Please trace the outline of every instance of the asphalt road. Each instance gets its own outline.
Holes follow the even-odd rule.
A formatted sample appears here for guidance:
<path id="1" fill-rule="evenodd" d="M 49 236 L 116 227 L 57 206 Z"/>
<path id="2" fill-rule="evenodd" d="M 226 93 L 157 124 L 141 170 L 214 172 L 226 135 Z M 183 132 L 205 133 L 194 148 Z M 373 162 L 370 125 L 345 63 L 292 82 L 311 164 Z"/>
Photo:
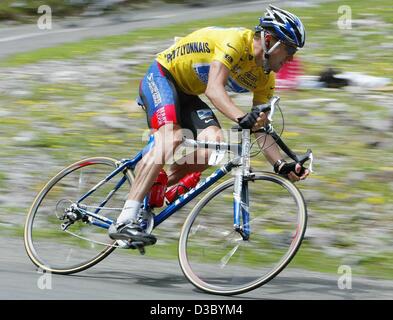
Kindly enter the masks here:
<path id="1" fill-rule="evenodd" d="M 99 300 L 103 299 L 130 300 L 167 300 L 254 299 L 289 299 L 293 300 L 304 299 L 332 299 L 336 300 L 349 299 L 393 299 L 393 281 L 373 280 L 352 276 L 352 289 L 339 289 L 338 284 L 339 275 L 329 275 L 301 270 L 296 270 L 289 267 L 274 279 L 262 287 L 242 295 L 230 297 L 219 296 L 206 294 L 193 287 L 183 275 L 177 260 L 159 260 L 146 256 L 134 256 L 115 251 L 103 261 L 90 269 L 74 275 L 51 275 L 50 286 L 48 281 L 43 285 L 42 273 L 32 264 L 25 252 L 22 239 L 2 239 L 2 245 L 0 249 L 0 299 L 67 299 L 90 299 Z M 46 286 L 46 289 L 39 289 Z"/>

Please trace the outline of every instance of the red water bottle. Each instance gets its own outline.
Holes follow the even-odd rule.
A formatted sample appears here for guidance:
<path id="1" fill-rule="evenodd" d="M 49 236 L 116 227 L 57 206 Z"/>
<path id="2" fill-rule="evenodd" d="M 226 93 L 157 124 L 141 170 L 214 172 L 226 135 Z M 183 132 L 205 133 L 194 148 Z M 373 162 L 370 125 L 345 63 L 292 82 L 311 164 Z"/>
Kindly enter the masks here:
<path id="1" fill-rule="evenodd" d="M 168 181 L 168 177 L 165 171 L 161 170 L 152 187 L 150 192 L 149 199 L 149 206 L 152 207 L 162 207 L 164 202 L 165 194 L 166 189 Z"/>
<path id="2" fill-rule="evenodd" d="M 201 173 L 202 172 L 193 172 L 195 173 L 188 174 L 184 177 L 174 186 L 169 189 L 165 194 L 165 196 L 169 203 L 171 203 L 176 200 L 179 196 L 185 193 L 191 189 L 192 188 L 196 186 L 200 179 Z"/>

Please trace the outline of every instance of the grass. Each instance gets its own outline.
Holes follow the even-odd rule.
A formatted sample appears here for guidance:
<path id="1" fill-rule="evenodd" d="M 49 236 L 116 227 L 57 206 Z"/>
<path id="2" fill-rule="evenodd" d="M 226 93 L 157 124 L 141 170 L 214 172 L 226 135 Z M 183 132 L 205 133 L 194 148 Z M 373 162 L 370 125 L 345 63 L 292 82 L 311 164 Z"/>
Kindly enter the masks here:
<path id="1" fill-rule="evenodd" d="M 0 186 L 1 188 L 5 187 L 6 183 L 6 181 L 7 177 L 5 173 L 0 171 Z"/>

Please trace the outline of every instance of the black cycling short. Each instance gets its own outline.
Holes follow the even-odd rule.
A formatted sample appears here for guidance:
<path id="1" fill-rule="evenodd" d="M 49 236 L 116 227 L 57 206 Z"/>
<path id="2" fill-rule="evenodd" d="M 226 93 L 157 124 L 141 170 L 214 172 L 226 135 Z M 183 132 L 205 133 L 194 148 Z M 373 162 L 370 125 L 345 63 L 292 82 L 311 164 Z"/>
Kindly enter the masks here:
<path id="1" fill-rule="evenodd" d="M 200 131 L 208 127 L 213 126 L 221 127 L 216 117 L 211 108 L 196 95 L 189 95 L 181 91 L 171 74 L 155 60 L 140 83 L 139 94 L 145 108 L 147 115 L 147 119 L 149 127 L 154 129 L 158 129 L 163 125 L 167 123 L 174 123 L 178 124 L 183 128 L 190 129 L 195 139 Z"/>

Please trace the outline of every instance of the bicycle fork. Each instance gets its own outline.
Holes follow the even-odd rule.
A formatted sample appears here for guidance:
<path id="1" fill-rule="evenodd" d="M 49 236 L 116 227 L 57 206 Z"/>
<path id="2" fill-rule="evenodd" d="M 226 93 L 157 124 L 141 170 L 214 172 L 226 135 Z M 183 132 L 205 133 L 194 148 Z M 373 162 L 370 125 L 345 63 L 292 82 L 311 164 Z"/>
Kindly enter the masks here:
<path id="1" fill-rule="evenodd" d="M 248 177 L 250 173 L 250 158 L 249 154 L 250 150 L 250 130 L 242 130 L 242 147 L 240 160 L 240 164 L 239 168 L 235 171 L 234 196 L 234 230 L 238 232 L 242 236 L 243 240 L 248 240 L 250 235 L 249 216 L 249 204 L 248 181 L 243 178 Z"/>

